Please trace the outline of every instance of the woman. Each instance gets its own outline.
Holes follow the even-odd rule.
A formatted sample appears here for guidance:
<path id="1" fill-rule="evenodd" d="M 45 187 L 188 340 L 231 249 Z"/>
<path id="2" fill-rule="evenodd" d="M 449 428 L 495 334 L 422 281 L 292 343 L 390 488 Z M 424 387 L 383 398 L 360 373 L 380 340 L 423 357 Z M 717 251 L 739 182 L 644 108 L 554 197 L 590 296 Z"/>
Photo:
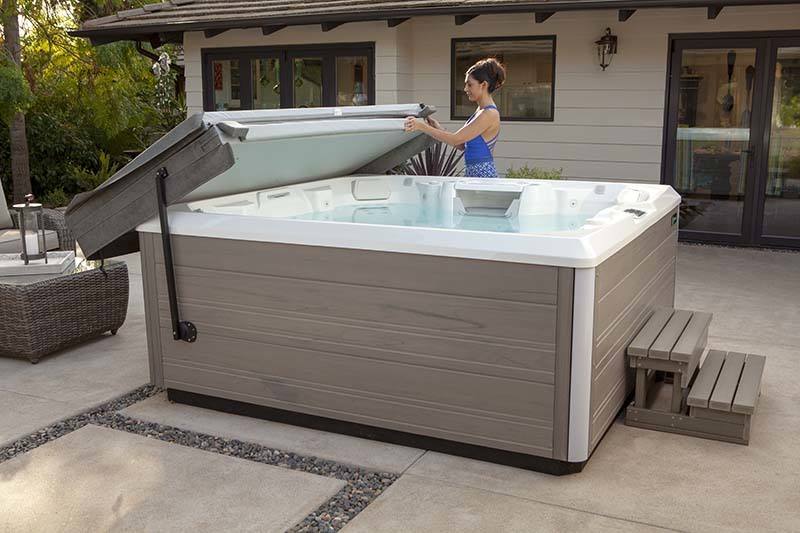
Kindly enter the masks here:
<path id="1" fill-rule="evenodd" d="M 424 121 L 411 117 L 406 118 L 405 131 L 421 131 L 439 141 L 464 150 L 465 168 L 465 177 L 498 178 L 492 152 L 498 138 L 500 127 L 500 114 L 492 98 L 492 93 L 501 87 L 505 80 L 505 69 L 495 58 L 489 58 L 478 61 L 466 71 L 464 91 L 468 99 L 479 106 L 461 129 L 454 133 L 444 130 L 435 119 L 429 118 Z"/>

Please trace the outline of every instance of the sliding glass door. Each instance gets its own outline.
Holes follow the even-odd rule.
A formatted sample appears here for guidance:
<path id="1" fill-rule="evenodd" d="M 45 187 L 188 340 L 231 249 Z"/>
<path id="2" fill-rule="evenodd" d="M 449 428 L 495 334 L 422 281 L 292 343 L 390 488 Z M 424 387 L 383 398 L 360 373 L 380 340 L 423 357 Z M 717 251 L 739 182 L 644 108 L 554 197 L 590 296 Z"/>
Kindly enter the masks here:
<path id="1" fill-rule="evenodd" d="M 262 48 L 208 49 L 203 51 L 203 80 L 204 110 L 267 109 L 297 107 L 345 106 L 373 104 L 375 99 L 374 74 L 374 45 L 370 43 L 276 48 Z"/>
<path id="2" fill-rule="evenodd" d="M 664 172 L 664 179 L 682 195 L 680 218 L 681 237 L 686 240 L 737 244 L 799 247 L 800 243 L 800 130 L 800 43 L 797 39 L 703 37 L 674 40 L 673 44 Z"/>
<path id="3" fill-rule="evenodd" d="M 763 186 L 759 193 L 763 194 L 758 233 L 760 242 L 769 245 L 784 245 L 800 248 L 800 43 L 800 39 L 776 40 L 771 47 L 769 105 L 768 145 Z"/>

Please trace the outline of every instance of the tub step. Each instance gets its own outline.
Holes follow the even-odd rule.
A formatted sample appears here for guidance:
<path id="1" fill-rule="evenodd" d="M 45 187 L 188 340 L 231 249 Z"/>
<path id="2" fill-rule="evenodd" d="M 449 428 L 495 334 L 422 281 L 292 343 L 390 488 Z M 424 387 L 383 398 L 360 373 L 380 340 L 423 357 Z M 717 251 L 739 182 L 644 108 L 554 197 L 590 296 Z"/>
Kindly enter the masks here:
<path id="1" fill-rule="evenodd" d="M 677 413 L 658 408 L 659 399 L 657 394 L 650 394 L 643 405 L 632 402 L 626 410 L 626 424 L 630 426 L 675 433 L 747 445 L 750 438 L 750 423 L 760 396 L 761 384 L 766 358 L 761 355 L 710 350 L 690 388 L 686 400 L 686 406 Z M 660 403 L 665 404 L 662 393 Z"/>
<path id="2" fill-rule="evenodd" d="M 672 400 L 669 411 L 675 413 L 681 413 L 684 407 L 684 398 L 693 375 L 694 375 L 707 342 L 708 330 L 712 317 L 709 313 L 697 312 L 667 308 L 657 308 L 653 314 L 627 348 L 630 364 L 636 371 L 636 407 L 643 408 L 647 400 L 650 381 L 654 372 L 663 372 L 673 384 Z"/>

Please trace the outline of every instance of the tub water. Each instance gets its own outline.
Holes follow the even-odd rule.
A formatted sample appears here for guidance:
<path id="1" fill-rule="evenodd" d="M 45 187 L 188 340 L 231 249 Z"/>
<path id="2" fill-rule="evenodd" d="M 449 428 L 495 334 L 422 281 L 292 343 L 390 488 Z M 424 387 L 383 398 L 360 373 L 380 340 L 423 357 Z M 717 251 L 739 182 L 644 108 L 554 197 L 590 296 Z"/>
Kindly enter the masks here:
<path id="1" fill-rule="evenodd" d="M 447 228 L 476 231 L 483 231 L 507 233 L 519 233 L 521 225 L 528 231 L 555 232 L 576 230 L 582 226 L 590 215 L 586 214 L 569 214 L 519 215 L 513 218 L 498 216 L 472 215 L 468 216 L 449 216 L 446 212 L 436 209 L 426 209 L 422 204 L 396 203 L 394 204 L 366 206 L 350 204 L 338 206 L 329 211 L 306 213 L 289 217 L 293 219 L 323 221 L 359 223 L 364 224 L 415 227 Z"/>

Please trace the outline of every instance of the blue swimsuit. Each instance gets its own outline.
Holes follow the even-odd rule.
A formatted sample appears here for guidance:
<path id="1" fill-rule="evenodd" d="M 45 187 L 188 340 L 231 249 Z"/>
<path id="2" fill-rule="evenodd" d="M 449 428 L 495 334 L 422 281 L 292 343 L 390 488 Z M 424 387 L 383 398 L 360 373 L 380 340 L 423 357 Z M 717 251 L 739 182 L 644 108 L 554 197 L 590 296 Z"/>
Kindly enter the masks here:
<path id="1" fill-rule="evenodd" d="M 464 151 L 465 167 L 465 177 L 497 178 L 498 174 L 495 165 L 492 152 L 500 133 L 488 142 L 480 135 L 465 143 Z M 477 111 L 467 120 L 466 124 L 469 124 L 477 116 Z M 493 104 L 482 109 L 498 109 Z"/>

